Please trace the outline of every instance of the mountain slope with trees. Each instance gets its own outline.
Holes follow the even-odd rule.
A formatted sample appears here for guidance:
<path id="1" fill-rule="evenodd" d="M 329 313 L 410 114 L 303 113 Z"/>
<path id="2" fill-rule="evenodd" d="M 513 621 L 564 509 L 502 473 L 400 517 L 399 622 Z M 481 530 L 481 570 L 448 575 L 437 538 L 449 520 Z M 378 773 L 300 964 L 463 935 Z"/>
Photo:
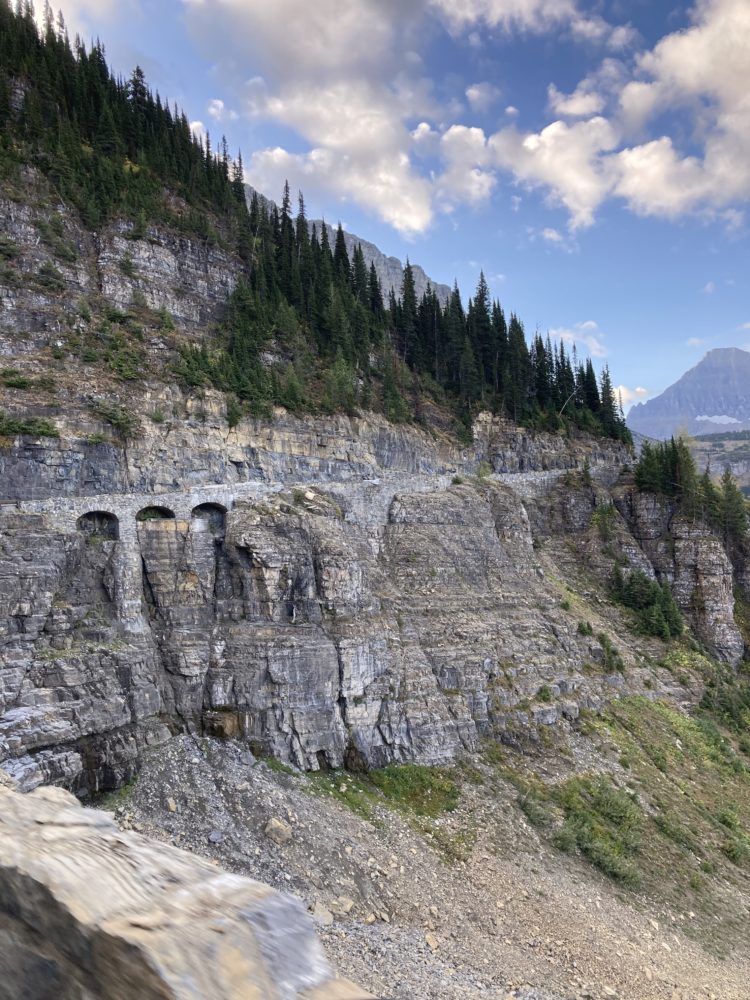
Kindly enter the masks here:
<path id="1" fill-rule="evenodd" d="M 630 439 L 606 367 L 598 379 L 590 359 L 583 361 L 536 333 L 529 344 L 521 320 L 492 300 L 483 274 L 466 308 L 456 286 L 445 306 L 431 287 L 417 299 L 412 266 L 405 267 L 400 298 L 391 292 L 386 301 L 373 267 L 367 268 L 359 246 L 350 257 L 341 226 L 331 247 L 326 228 L 309 231 L 302 195 L 294 214 L 288 185 L 279 208 L 256 198 L 246 206 L 241 155 L 233 161 L 223 138 L 217 147 L 191 133 L 187 116 L 149 90 L 140 67 L 126 81 L 111 74 L 100 42 L 88 49 L 78 38 L 71 43 L 64 25 L 46 4 L 41 31 L 36 25 L 31 2 L 0 0 L 0 180 L 30 166 L 43 173 L 91 230 L 114 219 L 128 219 L 135 237 L 155 222 L 233 249 L 245 264 L 246 273 L 230 300 L 221 329 L 198 346 L 184 347 L 176 371 L 189 385 L 211 384 L 229 394 L 232 413 L 265 413 L 275 403 L 293 410 L 353 411 L 356 407 L 380 410 L 394 422 L 422 419 L 427 399 L 451 412 L 466 435 L 478 410 L 487 409 L 530 427 L 551 430 L 575 429 L 621 440 Z"/>

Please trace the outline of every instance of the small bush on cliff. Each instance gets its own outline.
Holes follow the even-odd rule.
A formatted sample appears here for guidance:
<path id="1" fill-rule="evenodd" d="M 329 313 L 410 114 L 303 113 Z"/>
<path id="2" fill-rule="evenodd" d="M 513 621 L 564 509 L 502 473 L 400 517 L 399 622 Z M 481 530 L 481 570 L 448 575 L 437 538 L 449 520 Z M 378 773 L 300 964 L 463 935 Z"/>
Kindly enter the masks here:
<path id="1" fill-rule="evenodd" d="M 133 437 L 139 428 L 139 419 L 122 406 L 103 400 L 91 400 L 89 404 L 89 409 L 92 414 L 110 424 L 123 439 L 127 440 Z"/>
<path id="2" fill-rule="evenodd" d="M 17 435 L 29 435 L 37 437 L 58 437 L 58 431 L 50 421 L 40 417 L 25 417 L 9 416 L 0 411 L 0 437 L 13 437 Z"/>

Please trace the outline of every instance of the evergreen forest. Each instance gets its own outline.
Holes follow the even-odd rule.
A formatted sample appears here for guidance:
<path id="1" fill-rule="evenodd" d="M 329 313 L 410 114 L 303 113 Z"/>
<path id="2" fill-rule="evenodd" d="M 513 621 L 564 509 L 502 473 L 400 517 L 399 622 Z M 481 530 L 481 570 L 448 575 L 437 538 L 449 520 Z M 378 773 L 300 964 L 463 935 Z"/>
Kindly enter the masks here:
<path id="1" fill-rule="evenodd" d="M 183 346 L 174 370 L 187 385 L 211 385 L 227 393 L 230 423 L 245 413 L 265 414 L 273 404 L 299 410 L 354 413 L 358 409 L 378 409 L 394 422 L 426 420 L 426 406 L 434 405 L 452 414 L 457 429 L 467 437 L 475 414 L 485 409 L 531 428 L 570 432 L 578 430 L 623 441 L 631 440 L 606 366 L 598 377 L 591 361 L 537 333 L 528 339 L 521 319 L 492 298 L 483 274 L 466 306 L 456 286 L 445 303 L 430 287 L 418 301 L 411 266 L 407 260 L 400 295 L 384 294 L 373 266 L 367 267 L 360 246 L 349 256 L 341 226 L 331 242 L 327 228 L 309 224 L 302 195 L 293 201 L 287 184 L 278 206 L 254 195 L 248 204 L 241 156 L 231 157 L 224 138 L 214 147 L 209 136 L 193 135 L 186 114 L 150 90 L 139 67 L 126 80 L 113 75 L 100 42 L 88 48 L 78 37 L 71 42 L 62 18 L 46 3 L 40 28 L 29 0 L 0 0 L 0 181 L 8 180 L 29 164 L 42 173 L 91 230 L 118 219 L 129 220 L 131 238 L 142 238 L 153 225 L 169 226 L 238 254 L 245 272 L 230 300 L 222 323 L 199 345 Z"/>

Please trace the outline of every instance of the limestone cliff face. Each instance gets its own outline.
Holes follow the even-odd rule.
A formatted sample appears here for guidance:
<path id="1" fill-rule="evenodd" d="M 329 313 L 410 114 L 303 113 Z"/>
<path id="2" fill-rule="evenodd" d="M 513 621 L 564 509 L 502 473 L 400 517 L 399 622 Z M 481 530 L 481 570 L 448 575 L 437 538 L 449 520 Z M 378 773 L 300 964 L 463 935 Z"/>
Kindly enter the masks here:
<path id="1" fill-rule="evenodd" d="M 719 539 L 703 523 L 694 523 L 683 517 L 674 515 L 673 506 L 662 498 L 632 491 L 617 497 L 618 507 L 626 519 L 635 538 L 661 579 L 669 580 L 678 605 L 698 637 L 713 655 L 731 663 L 738 663 L 744 651 L 744 642 L 734 618 L 733 567 Z"/>
<path id="2" fill-rule="evenodd" d="M 377 415 L 296 418 L 278 410 L 270 421 L 246 420 L 229 429 L 223 397 L 208 391 L 190 396 L 149 370 L 137 406 L 138 431 L 125 443 L 84 404 L 89 387 L 86 366 L 71 363 L 72 373 L 62 372 L 54 413 L 59 439 L 22 437 L 0 442 L 0 765 L 26 789 L 54 781 L 85 793 L 116 786 L 133 774 L 144 751 L 180 729 L 236 737 L 303 768 L 380 765 L 392 761 L 446 762 L 487 734 L 504 738 L 574 719 L 582 708 L 595 708 L 629 682 L 611 669 L 591 669 L 606 661 L 600 641 L 578 631 L 579 618 L 559 589 L 569 553 L 575 551 L 605 588 L 614 563 L 591 530 L 598 507 L 612 507 L 620 559 L 673 582 L 677 599 L 704 644 L 730 663 L 742 656 L 742 641 L 733 623 L 732 570 L 717 540 L 701 528 L 679 522 L 655 502 L 615 486 L 628 454 L 621 445 L 531 432 L 483 414 L 476 420 L 473 445 L 463 447 L 439 431 L 391 425 Z M 93 236 L 65 212 L 32 207 L 28 198 L 0 201 L 0 220 L 18 252 L 16 267 L 25 280 L 0 286 L 0 353 L 27 356 L 28 370 L 42 373 L 58 338 L 76 338 L 86 297 L 122 310 L 135 300 L 170 312 L 190 337 L 216 319 L 240 266 L 217 245 L 207 246 L 155 229 L 140 235 L 118 224 Z M 143 346 L 150 358 L 166 351 L 169 333 L 145 324 Z M 565 541 L 545 564 L 538 547 L 548 539 Z M 2 407 L 19 411 L 25 400 L 10 389 Z"/>
<path id="3" fill-rule="evenodd" d="M 85 793 L 119 784 L 135 771 L 140 754 L 179 729 L 235 737 L 303 768 L 377 766 L 393 761 L 446 762 L 487 734 L 501 737 L 576 718 L 581 708 L 595 708 L 623 685 L 622 676 L 589 669 L 602 656 L 598 641 L 584 635 L 539 563 L 534 541 L 554 532 L 572 539 L 589 528 L 597 504 L 608 502 L 621 457 L 617 449 L 581 446 L 578 457 L 593 469 L 593 486 L 574 488 L 564 470 L 546 468 L 555 454 L 560 464 L 576 457 L 564 444 L 482 421 L 475 446 L 462 450 L 412 429 L 391 427 L 377 417 L 298 420 L 280 414 L 271 425 L 248 423 L 229 433 L 218 416 L 197 427 L 156 428 L 102 467 L 114 492 L 95 494 L 50 472 L 6 479 L 19 496 L 33 483 L 33 495 L 3 507 L 0 549 L 0 618 L 4 627 L 0 690 L 0 760 L 24 789 L 55 781 Z M 667 513 L 630 493 L 620 530 L 631 562 L 674 579 L 676 595 L 706 643 L 729 661 L 743 651 L 732 620 L 731 569 L 716 539 L 690 526 L 673 525 L 674 551 L 662 540 Z M 76 449 L 76 440 L 61 440 L 29 459 L 29 441 L 5 451 L 11 471 L 23 460 L 52 471 Z M 478 465 L 500 455 L 527 470 L 471 479 Z"/>
<path id="4" fill-rule="evenodd" d="M 179 728 L 236 736 L 301 767 L 378 765 L 395 760 L 445 761 L 486 734 L 574 717 L 581 706 L 599 703 L 608 682 L 582 676 L 591 643 L 577 636 L 538 566 L 524 502 L 499 479 L 451 485 L 492 457 L 478 432 L 476 445 L 464 450 L 414 429 L 393 427 L 376 417 L 298 420 L 280 414 L 270 425 L 248 422 L 229 432 L 216 405 L 215 416 L 148 430 L 126 450 L 109 447 L 96 482 L 112 491 L 95 493 L 76 476 L 58 476 L 57 469 L 75 467 L 80 438 L 62 439 L 42 447 L 26 440 L 4 451 L 6 482 L 16 501 L 4 507 L 0 571 L 4 654 L 0 677 L 0 753 L 4 766 L 26 789 L 53 780 L 85 792 L 119 783 L 132 773 L 141 752 Z M 492 432 L 493 447 L 517 448 L 529 472 L 509 477 L 533 490 L 558 473 L 534 466 L 555 440 L 522 438 L 498 425 Z M 619 462 L 616 448 L 600 464 L 605 478 Z M 553 700 L 535 704 L 535 694 L 544 686 Z"/>
<path id="5" fill-rule="evenodd" d="M 184 332 L 194 334 L 216 318 L 240 274 L 240 262 L 220 247 L 154 227 L 139 235 L 122 222 L 91 234 L 63 204 L 49 205 L 50 194 L 34 171 L 24 173 L 22 199 L 0 198 L 0 229 L 14 251 L 13 269 L 6 272 L 0 281 L 0 355 L 13 358 L 65 340 L 72 330 L 82 329 L 87 300 L 101 295 L 112 307 L 126 309 L 136 301 L 156 310 L 166 309 Z M 165 348 L 157 339 L 150 346 L 153 351 Z"/>

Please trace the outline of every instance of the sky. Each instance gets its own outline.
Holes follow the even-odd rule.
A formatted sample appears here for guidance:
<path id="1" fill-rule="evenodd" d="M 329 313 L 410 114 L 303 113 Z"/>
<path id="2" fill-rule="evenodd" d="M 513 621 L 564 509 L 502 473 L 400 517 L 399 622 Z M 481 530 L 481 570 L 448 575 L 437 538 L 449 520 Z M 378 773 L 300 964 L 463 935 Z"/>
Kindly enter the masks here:
<path id="1" fill-rule="evenodd" d="M 458 283 L 466 302 L 483 270 L 494 298 L 521 318 L 528 332 L 561 337 L 609 368 L 625 405 L 658 394 L 713 347 L 750 347 L 750 0 L 699 0 L 695 4 L 654 0 L 62 0 L 61 7 L 71 34 L 101 38 L 115 72 L 127 74 L 139 63 L 153 88 L 184 108 L 195 128 L 242 151 L 247 181 L 278 201 L 285 179 L 305 196 L 307 210 L 378 244 L 386 252 L 420 264 L 436 282 Z"/>

